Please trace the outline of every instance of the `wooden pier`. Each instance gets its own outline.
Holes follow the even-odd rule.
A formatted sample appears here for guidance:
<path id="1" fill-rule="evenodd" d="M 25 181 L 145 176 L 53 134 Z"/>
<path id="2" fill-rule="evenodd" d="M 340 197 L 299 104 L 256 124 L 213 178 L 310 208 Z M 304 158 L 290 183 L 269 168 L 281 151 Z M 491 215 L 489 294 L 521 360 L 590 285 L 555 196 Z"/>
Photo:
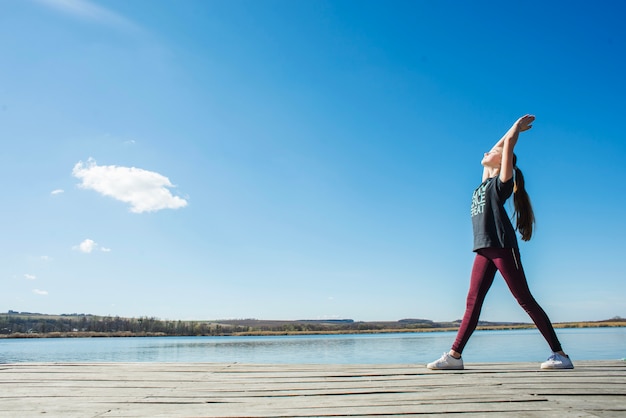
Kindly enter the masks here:
<path id="1" fill-rule="evenodd" d="M 539 363 L 469 363 L 463 371 L 430 371 L 422 365 L 269 365 L 198 363 L 122 363 L 80 364 L 34 363 L 0 364 L 0 417 L 241 417 L 355 417 L 459 415 L 465 417 L 626 417 L 626 361 L 610 361 L 577 361 L 575 370 L 539 371 Z"/>

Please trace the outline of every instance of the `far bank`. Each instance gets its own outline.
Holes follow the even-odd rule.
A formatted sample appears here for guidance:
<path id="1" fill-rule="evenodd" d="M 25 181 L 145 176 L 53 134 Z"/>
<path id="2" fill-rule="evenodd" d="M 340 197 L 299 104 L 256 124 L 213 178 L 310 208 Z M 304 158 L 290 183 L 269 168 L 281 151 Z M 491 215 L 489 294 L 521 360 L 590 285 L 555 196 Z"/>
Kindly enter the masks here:
<path id="1" fill-rule="evenodd" d="M 179 321 L 161 320 L 154 318 L 136 318 L 102 317 L 91 315 L 53 315 L 22 313 L 11 312 L 0 317 L 0 338 L 79 338 L 124 337 L 195 336 L 258 336 L 315 335 L 439 332 L 456 331 L 460 321 L 442 322 L 420 319 L 408 319 L 397 321 L 374 321 L 364 322 L 349 320 L 308 320 L 292 321 L 245 319 L 239 320 L 197 321 Z M 614 318 L 610 320 L 554 323 L 554 328 L 587 328 L 626 327 L 626 319 Z M 531 329 L 535 327 L 533 323 L 498 323 L 481 321 L 477 330 L 510 330 Z"/>

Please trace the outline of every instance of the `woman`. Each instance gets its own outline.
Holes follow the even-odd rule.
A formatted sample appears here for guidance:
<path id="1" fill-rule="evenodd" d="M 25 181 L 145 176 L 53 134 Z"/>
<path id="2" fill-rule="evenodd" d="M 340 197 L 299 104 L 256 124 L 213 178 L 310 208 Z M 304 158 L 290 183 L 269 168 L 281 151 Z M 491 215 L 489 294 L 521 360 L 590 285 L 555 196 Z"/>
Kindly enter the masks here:
<path id="1" fill-rule="evenodd" d="M 465 313 L 455 341 L 448 353 L 444 353 L 441 358 L 427 365 L 429 369 L 443 370 L 450 369 L 458 370 L 463 368 L 462 351 L 477 325 L 484 300 L 498 270 L 501 273 L 513 295 L 521 306 L 529 315 L 550 346 L 553 353 L 546 362 L 541 364 L 542 369 L 570 369 L 574 367 L 570 359 L 563 351 L 550 320 L 531 294 L 522 268 L 515 230 L 504 208 L 505 201 L 513 194 L 517 229 L 523 241 L 528 241 L 533 233 L 534 216 L 530 201 L 525 189 L 523 176 L 516 164 L 516 157 L 513 151 L 518 139 L 519 133 L 531 129 L 535 116 L 525 115 L 516 121 L 508 131 L 482 159 L 483 171 L 482 184 L 474 191 L 471 208 L 471 212 L 474 235 L 474 249 L 476 255 L 472 271 Z"/>

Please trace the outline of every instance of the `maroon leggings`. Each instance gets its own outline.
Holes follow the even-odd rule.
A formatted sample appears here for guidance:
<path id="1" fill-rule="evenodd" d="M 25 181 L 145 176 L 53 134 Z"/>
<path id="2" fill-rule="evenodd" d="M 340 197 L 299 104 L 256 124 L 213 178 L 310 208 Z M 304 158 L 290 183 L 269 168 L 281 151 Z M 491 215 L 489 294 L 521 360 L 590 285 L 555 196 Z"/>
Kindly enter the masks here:
<path id="1" fill-rule="evenodd" d="M 510 290 L 522 308 L 526 311 L 550 346 L 553 352 L 561 351 L 561 346 L 549 318 L 536 301 L 530 292 L 520 260 L 520 255 L 518 249 L 506 248 L 485 248 L 477 251 L 472 271 L 469 291 L 467 297 L 466 310 L 454 344 L 451 349 L 461 354 L 477 325 L 484 300 L 489 289 L 493 282 L 496 272 L 500 271 Z"/>

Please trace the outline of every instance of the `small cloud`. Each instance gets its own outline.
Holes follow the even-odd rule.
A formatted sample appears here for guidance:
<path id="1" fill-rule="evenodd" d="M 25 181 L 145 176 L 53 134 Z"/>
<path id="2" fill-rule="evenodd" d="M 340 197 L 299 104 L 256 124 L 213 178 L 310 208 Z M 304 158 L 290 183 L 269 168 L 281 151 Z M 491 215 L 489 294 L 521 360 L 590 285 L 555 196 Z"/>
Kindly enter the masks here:
<path id="1" fill-rule="evenodd" d="M 131 212 L 135 213 L 152 212 L 164 209 L 178 209 L 186 206 L 188 201 L 177 196 L 173 196 L 168 189 L 174 187 L 168 178 L 158 173 L 137 168 L 111 165 L 107 166 L 100 166 L 91 158 L 85 163 L 79 161 L 74 167 L 72 172 L 73 176 L 81 180 L 79 187 L 94 190 L 101 194 L 129 204 Z"/>
<path id="2" fill-rule="evenodd" d="M 53 260 L 53 258 L 49 256 L 45 255 L 44 255 L 40 257 L 41 260 L 45 262 L 49 262 Z"/>
<path id="3" fill-rule="evenodd" d="M 90 239 L 85 239 L 85 240 L 78 245 L 79 246 L 74 246 L 73 249 L 80 251 L 84 253 L 90 253 L 96 248 L 98 244 L 94 241 Z"/>
<path id="4" fill-rule="evenodd" d="M 73 247 L 73 249 L 87 254 L 91 253 L 95 250 L 99 248 L 101 252 L 110 252 L 111 250 L 110 248 L 102 247 L 100 247 L 98 243 L 91 239 L 85 239 L 85 240 L 80 243 L 80 244 Z"/>
<path id="5" fill-rule="evenodd" d="M 56 189 L 51 192 L 51 195 L 58 195 L 64 193 L 64 190 L 62 189 Z"/>
<path id="6" fill-rule="evenodd" d="M 44 290 L 37 289 L 33 289 L 33 293 L 37 294 L 38 295 L 48 295 L 48 291 Z"/>
<path id="7" fill-rule="evenodd" d="M 126 140 L 128 141 L 124 141 L 123 144 L 127 146 L 131 146 L 135 144 L 137 142 L 134 140 Z"/>
<path id="8" fill-rule="evenodd" d="M 28 280 L 35 280 L 36 278 L 36 276 L 31 274 L 24 274 L 24 278 Z"/>

